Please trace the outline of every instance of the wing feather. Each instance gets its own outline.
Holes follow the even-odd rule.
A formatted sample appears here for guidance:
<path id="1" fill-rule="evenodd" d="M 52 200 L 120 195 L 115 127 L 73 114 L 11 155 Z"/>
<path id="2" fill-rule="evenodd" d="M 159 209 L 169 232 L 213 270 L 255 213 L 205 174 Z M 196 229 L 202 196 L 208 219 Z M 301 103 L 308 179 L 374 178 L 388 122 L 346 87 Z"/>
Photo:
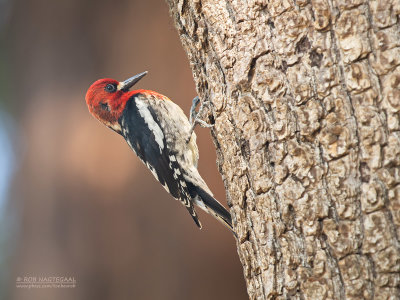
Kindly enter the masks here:
<path id="1" fill-rule="evenodd" d="M 148 103 L 145 97 L 137 93 L 128 101 L 120 122 L 122 129 L 121 133 L 131 147 L 137 155 L 147 166 L 156 178 L 173 197 L 180 200 L 185 206 L 194 220 L 197 226 L 201 228 L 196 212 L 193 206 L 193 202 L 189 192 L 180 166 L 174 153 L 168 148 L 165 134 L 156 113 Z"/>

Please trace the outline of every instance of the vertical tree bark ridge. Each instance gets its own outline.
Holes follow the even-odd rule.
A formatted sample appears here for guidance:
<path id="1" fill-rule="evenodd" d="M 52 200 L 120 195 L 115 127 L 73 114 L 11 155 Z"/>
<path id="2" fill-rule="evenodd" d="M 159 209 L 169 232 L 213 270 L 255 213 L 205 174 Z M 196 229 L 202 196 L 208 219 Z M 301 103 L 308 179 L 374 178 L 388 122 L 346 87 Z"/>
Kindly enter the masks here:
<path id="1" fill-rule="evenodd" d="M 243 266 L 250 299 L 280 298 L 307 299 L 400 299 L 400 293 L 400 113 L 400 1 L 346 0 L 253 0 L 249 1 L 195 0 L 166 0 L 189 59 L 200 98 L 211 102 L 215 125 L 212 132 L 218 155 L 218 164 L 226 189 L 238 237 L 238 253 Z"/>

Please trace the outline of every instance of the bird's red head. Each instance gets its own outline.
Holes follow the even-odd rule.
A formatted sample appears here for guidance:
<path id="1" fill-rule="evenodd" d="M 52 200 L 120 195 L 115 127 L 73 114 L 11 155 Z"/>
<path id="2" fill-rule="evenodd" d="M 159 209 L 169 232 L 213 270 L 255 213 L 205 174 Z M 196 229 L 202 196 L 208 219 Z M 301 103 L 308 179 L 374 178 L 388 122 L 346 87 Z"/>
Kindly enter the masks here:
<path id="1" fill-rule="evenodd" d="M 131 87 L 147 74 L 147 70 L 122 82 L 111 79 L 100 79 L 93 83 L 88 90 L 86 96 L 86 101 L 89 110 L 92 115 L 101 122 L 112 129 L 120 133 L 121 129 L 120 125 L 118 121 L 122 114 L 125 107 L 126 103 L 132 95 L 133 93 L 128 91 Z"/>

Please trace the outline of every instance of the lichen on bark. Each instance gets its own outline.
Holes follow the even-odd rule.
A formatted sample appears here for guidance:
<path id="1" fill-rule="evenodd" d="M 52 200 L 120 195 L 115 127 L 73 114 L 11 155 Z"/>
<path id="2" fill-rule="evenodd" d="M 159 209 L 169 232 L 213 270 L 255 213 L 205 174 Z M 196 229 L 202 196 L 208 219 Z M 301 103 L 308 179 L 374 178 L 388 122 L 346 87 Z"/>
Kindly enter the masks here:
<path id="1" fill-rule="evenodd" d="M 238 236 L 237 247 L 251 299 L 285 298 L 300 299 L 400 299 L 400 71 L 400 2 L 396 0 L 387 1 L 361 0 L 270 0 L 234 1 L 208 0 L 166 0 L 190 63 L 200 98 L 212 104 L 210 112 L 215 123 L 212 133 L 218 156 L 217 163 L 226 188 L 228 201 Z"/>

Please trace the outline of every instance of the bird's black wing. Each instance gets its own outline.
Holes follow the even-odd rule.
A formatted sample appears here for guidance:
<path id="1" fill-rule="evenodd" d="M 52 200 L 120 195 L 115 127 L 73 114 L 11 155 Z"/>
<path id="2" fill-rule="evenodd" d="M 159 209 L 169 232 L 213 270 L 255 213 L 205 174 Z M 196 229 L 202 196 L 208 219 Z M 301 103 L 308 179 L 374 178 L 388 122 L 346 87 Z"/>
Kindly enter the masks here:
<path id="1" fill-rule="evenodd" d="M 122 129 L 122 135 L 137 155 L 146 165 L 156 178 L 173 197 L 180 200 L 185 206 L 194 220 L 197 226 L 202 228 L 196 213 L 181 169 L 177 161 L 175 154 L 167 147 L 164 133 L 156 114 L 154 111 L 138 93 L 130 98 L 119 121 Z"/>

